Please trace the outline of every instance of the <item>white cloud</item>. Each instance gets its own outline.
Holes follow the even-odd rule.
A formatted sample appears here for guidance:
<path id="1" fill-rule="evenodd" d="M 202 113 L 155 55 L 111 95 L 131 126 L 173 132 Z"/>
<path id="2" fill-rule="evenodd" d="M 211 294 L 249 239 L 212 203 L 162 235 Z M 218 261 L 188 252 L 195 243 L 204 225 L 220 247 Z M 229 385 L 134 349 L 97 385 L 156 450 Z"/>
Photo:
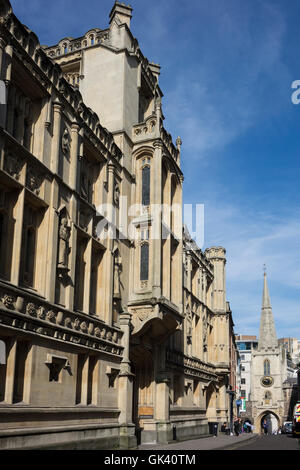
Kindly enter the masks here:
<path id="1" fill-rule="evenodd" d="M 299 213 L 286 213 L 280 220 L 273 214 L 262 212 L 254 213 L 245 208 L 234 205 L 230 205 L 223 201 L 218 204 L 214 202 L 206 205 L 205 227 L 206 237 L 205 246 L 220 245 L 226 247 L 227 257 L 226 275 L 227 279 L 227 297 L 231 304 L 236 331 L 243 334 L 258 334 L 263 284 L 263 265 L 266 264 L 272 306 L 276 324 L 277 335 L 297 337 L 300 339 L 299 309 L 300 301 L 300 220 Z"/>

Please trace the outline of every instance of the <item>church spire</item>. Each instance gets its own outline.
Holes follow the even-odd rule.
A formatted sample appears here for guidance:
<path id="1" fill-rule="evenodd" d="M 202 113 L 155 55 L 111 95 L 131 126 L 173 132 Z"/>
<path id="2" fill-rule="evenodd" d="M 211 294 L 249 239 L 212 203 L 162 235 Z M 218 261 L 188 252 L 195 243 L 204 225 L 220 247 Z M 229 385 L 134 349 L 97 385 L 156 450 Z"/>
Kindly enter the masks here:
<path id="1" fill-rule="evenodd" d="M 264 283 L 263 290 L 262 305 L 260 325 L 260 332 L 258 344 L 258 349 L 270 348 L 274 348 L 278 346 L 278 342 L 276 333 L 274 319 L 270 299 L 267 280 L 266 270 L 264 270 Z"/>

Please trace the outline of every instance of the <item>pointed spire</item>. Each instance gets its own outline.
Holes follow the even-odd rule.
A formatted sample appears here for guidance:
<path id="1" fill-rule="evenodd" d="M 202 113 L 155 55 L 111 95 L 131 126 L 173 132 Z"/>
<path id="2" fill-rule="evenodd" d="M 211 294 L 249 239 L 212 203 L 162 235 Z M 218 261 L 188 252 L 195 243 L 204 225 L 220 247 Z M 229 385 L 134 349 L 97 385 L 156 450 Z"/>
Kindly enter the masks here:
<path id="1" fill-rule="evenodd" d="M 266 270 L 264 272 L 264 281 L 263 294 L 262 305 L 262 309 L 266 309 L 271 308 L 270 296 L 269 295 L 268 285 L 267 281 Z"/>
<path id="2" fill-rule="evenodd" d="M 262 305 L 260 325 L 260 332 L 258 344 L 258 349 L 270 348 L 274 348 L 278 346 L 278 342 L 275 327 L 274 319 L 272 311 L 267 280 L 266 270 L 264 266 L 264 280 L 262 301 Z"/>

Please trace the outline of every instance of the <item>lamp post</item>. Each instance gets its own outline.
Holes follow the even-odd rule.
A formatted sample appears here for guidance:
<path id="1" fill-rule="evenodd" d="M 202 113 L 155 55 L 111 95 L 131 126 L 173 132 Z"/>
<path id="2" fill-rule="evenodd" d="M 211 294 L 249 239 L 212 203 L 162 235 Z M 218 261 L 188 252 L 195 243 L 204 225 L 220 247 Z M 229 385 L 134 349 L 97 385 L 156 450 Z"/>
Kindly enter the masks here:
<path id="1" fill-rule="evenodd" d="M 232 436 L 233 432 L 233 404 L 235 393 L 232 389 L 232 386 L 229 386 L 229 390 L 228 390 L 225 392 L 229 394 L 230 402 L 230 433 Z"/>

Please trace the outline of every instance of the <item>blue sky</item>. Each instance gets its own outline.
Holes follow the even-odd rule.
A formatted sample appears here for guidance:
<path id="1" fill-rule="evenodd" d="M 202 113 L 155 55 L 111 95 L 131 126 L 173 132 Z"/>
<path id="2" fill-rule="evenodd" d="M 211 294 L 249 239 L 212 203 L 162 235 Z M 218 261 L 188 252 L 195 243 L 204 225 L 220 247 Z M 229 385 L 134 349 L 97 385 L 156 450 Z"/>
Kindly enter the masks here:
<path id="1" fill-rule="evenodd" d="M 131 30 L 138 40 L 143 53 L 148 59 L 162 66 L 160 84 L 164 93 L 163 108 L 166 117 L 165 126 L 175 139 L 179 134 L 183 140 L 182 153 L 182 167 L 185 175 L 184 203 L 205 204 L 205 243 L 203 248 L 214 245 L 226 247 L 227 253 L 227 297 L 231 304 L 236 334 L 258 334 L 263 282 L 263 264 L 267 265 L 269 288 L 278 337 L 288 336 L 300 338 L 300 217 L 299 175 L 300 165 L 300 105 L 291 104 L 292 82 L 300 79 L 300 62 L 298 48 L 300 41 L 300 2 L 296 0 L 192 0 L 186 2 L 175 0 L 138 0 L 130 2 L 134 9 Z M 12 0 L 11 4 L 17 17 L 37 34 L 41 43 L 50 45 L 67 36 L 77 37 L 94 27 L 107 28 L 109 14 L 114 2 L 110 0 L 52 0 Z"/>

